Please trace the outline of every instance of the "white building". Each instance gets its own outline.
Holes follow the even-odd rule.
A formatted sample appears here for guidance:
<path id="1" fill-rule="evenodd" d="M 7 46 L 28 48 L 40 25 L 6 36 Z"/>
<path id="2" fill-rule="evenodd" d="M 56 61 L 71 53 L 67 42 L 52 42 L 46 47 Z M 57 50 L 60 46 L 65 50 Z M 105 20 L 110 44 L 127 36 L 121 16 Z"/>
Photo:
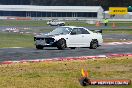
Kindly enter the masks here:
<path id="1" fill-rule="evenodd" d="M 104 11 L 104 16 L 105 18 L 109 18 L 110 21 L 132 21 L 132 12 L 128 12 L 128 14 L 122 15 L 113 15 L 113 16 L 109 14 L 109 11 Z"/>
<path id="2" fill-rule="evenodd" d="M 65 18 L 72 18 L 70 17 L 74 18 L 72 17 L 81 18 L 89 18 L 102 19 L 103 17 L 103 8 L 100 6 L 42 6 L 26 5 L 0 5 L 0 16 L 8 16 L 23 17 L 50 17 L 48 18 L 53 17 L 51 18 L 55 17 L 54 18 L 58 17 Z"/>

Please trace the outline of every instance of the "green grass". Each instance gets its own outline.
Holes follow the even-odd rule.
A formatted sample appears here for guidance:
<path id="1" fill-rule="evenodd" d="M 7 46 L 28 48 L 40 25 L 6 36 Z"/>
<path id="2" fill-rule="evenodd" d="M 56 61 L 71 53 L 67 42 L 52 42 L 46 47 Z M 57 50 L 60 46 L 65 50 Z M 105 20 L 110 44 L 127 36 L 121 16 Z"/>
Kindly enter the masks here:
<path id="1" fill-rule="evenodd" d="M 68 24 L 74 26 L 80 26 L 84 27 L 91 26 L 96 26 L 96 24 L 89 24 L 85 22 L 87 21 L 68 21 L 70 22 L 66 22 L 66 25 L 68 25 Z M 125 23 L 115 22 L 115 26 L 118 27 L 122 27 L 123 26 L 128 27 L 132 27 L 132 22 L 128 22 L 130 23 L 126 22 L 127 23 L 124 22 Z M 113 23 L 114 22 L 109 22 L 108 25 L 108 27 L 112 27 Z M 104 26 L 104 24 L 102 23 L 100 23 L 100 26 Z"/>
<path id="2" fill-rule="evenodd" d="M 47 26 L 46 22 L 48 21 L 22 21 L 8 20 L 0 20 L 0 26 Z M 93 26 L 95 25 L 88 24 L 84 21 L 66 21 L 66 25 L 79 26 Z"/>
<path id="3" fill-rule="evenodd" d="M 46 21 L 22 21 L 8 20 L 0 20 L 0 26 L 47 26 Z"/>
<path id="4" fill-rule="evenodd" d="M 0 33 L 0 48 L 11 47 L 33 47 L 34 46 L 33 35 L 26 34 L 22 34 L 8 33 Z"/>
<path id="5" fill-rule="evenodd" d="M 132 36 L 132 30 L 130 29 L 104 29 L 103 32 L 103 34 L 131 34 Z"/>
<path id="6" fill-rule="evenodd" d="M 66 25 L 79 26 L 85 27 L 86 26 L 95 26 L 95 24 L 89 24 L 84 21 L 70 21 L 66 22 Z"/>
<path id="7" fill-rule="evenodd" d="M 118 27 L 124 26 L 128 27 L 132 27 L 132 22 L 128 23 L 117 23 L 119 22 L 115 23 L 115 26 Z M 108 26 L 112 27 L 113 23 L 108 23 Z"/>
<path id="8" fill-rule="evenodd" d="M 121 58 L 116 58 L 97 60 L 89 60 L 83 61 L 59 62 L 54 62 L 36 63 L 27 63 L 23 64 L 5 65 L 0 65 L 0 88 L 84 88 L 80 85 L 78 80 L 81 76 L 81 69 L 83 68 L 88 70 L 90 74 L 90 79 L 128 79 L 132 80 L 132 57 L 119 57 Z M 128 85 L 130 86 L 89 86 L 85 88 L 131 88 L 132 88 L 132 85 Z"/>

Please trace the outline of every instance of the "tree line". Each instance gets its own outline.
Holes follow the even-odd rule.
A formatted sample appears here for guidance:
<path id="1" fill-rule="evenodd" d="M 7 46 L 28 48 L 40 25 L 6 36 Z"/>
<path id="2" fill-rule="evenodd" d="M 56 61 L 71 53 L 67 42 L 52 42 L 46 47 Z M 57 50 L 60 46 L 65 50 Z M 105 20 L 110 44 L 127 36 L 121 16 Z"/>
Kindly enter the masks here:
<path id="1" fill-rule="evenodd" d="M 125 7 L 132 6 L 132 0 L 0 0 L 0 4 L 3 5 L 35 5 L 50 6 L 101 6 L 106 10 L 110 7 L 120 7 L 118 6 L 123 7 Z"/>

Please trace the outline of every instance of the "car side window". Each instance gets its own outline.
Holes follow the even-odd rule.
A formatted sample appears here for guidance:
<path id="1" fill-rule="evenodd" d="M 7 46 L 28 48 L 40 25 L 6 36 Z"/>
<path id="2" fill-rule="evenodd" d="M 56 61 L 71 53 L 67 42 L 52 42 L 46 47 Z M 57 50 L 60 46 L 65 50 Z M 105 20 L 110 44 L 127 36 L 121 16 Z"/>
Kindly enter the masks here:
<path id="1" fill-rule="evenodd" d="M 79 28 L 81 32 L 81 34 L 90 34 L 87 30 L 83 28 Z"/>
<path id="2" fill-rule="evenodd" d="M 81 30 L 79 28 L 75 28 L 71 31 L 77 34 L 82 34 Z"/>
<path id="3" fill-rule="evenodd" d="M 77 34 L 77 30 L 74 28 L 71 32 L 72 35 L 76 35 Z"/>

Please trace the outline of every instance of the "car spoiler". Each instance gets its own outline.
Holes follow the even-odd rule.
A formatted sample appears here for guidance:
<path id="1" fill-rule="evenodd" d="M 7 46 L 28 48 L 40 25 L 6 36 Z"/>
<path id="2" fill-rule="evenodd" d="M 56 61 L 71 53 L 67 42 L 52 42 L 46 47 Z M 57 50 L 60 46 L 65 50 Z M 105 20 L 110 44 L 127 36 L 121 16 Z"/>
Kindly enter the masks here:
<path id="1" fill-rule="evenodd" d="M 96 33 L 102 33 L 104 31 L 100 30 L 95 30 Z"/>

